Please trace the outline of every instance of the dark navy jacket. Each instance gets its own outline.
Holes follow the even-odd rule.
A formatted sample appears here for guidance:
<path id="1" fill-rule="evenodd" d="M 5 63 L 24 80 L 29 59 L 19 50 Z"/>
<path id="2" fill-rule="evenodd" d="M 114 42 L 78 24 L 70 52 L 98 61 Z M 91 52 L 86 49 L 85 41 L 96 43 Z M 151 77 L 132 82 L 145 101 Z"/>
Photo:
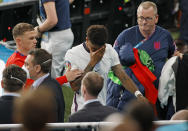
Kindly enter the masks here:
<path id="1" fill-rule="evenodd" d="M 158 26 L 156 26 L 156 30 L 155 31 L 149 39 L 145 41 L 139 47 L 138 45 L 138 49 L 146 51 L 150 56 L 152 59 L 154 63 L 155 69 L 153 73 L 157 78 L 157 79 L 154 84 L 157 88 L 158 86 L 158 79 L 161 73 L 162 68 L 165 63 L 167 58 L 171 57 L 174 52 L 175 48 L 172 37 L 168 31 Z M 144 40 L 144 38 L 140 32 L 138 26 L 135 26 L 130 28 L 123 31 L 118 37 L 115 42 L 114 47 L 118 54 L 122 65 L 127 67 L 131 65 L 135 62 L 133 51 L 132 49 L 140 42 Z M 127 102 L 134 98 L 135 98 L 134 95 L 129 92 L 121 86 L 116 84 L 112 81 L 108 79 L 107 94 L 107 105 L 109 105 L 118 108 L 120 111 L 125 106 Z M 124 70 L 135 83 L 141 92 L 144 94 L 144 88 L 137 79 L 134 75 L 130 68 L 128 68 Z"/>

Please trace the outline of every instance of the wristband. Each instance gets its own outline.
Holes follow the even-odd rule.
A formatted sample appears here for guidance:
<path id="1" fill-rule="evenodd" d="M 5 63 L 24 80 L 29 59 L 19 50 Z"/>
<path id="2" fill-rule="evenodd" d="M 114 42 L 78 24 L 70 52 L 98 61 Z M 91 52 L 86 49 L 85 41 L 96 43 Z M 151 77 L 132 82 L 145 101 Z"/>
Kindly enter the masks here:
<path id="1" fill-rule="evenodd" d="M 136 91 L 134 92 L 136 93 L 134 93 L 137 98 L 139 96 L 137 95 L 142 95 L 143 96 L 141 92 L 138 90 Z"/>

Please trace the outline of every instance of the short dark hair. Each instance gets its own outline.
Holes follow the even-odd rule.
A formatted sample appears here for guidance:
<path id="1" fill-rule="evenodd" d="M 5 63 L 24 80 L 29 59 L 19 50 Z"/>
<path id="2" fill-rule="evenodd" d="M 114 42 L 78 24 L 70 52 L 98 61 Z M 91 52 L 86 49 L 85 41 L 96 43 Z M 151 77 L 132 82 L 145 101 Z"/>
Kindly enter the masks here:
<path id="1" fill-rule="evenodd" d="M 21 90 L 26 81 L 27 77 L 27 75 L 25 71 L 23 69 L 16 65 L 10 65 L 4 69 L 3 74 L 2 80 L 3 82 L 3 86 L 5 90 L 11 92 L 15 92 Z"/>
<path id="2" fill-rule="evenodd" d="M 92 44 L 101 46 L 105 44 L 107 41 L 108 37 L 108 33 L 107 28 L 103 25 L 91 25 L 87 30 L 87 36 L 88 40 L 90 40 Z"/>
<path id="3" fill-rule="evenodd" d="M 30 31 L 34 31 L 34 26 L 28 23 L 19 23 L 15 26 L 14 27 L 12 31 L 12 34 L 15 39 L 17 36 L 23 35 L 25 32 Z"/>
<path id="4" fill-rule="evenodd" d="M 34 58 L 32 62 L 34 65 L 40 65 L 41 67 L 41 71 L 44 73 L 49 73 L 51 69 L 52 59 L 52 55 L 45 50 L 43 49 L 35 48 L 37 49 L 30 50 L 28 54 L 33 56 Z"/>
<path id="5" fill-rule="evenodd" d="M 82 81 L 82 83 L 85 87 L 88 93 L 93 96 L 97 97 L 101 90 L 102 90 L 103 86 L 104 82 L 103 84 L 104 80 L 103 77 L 102 77 L 96 72 L 88 72 L 84 77 Z"/>

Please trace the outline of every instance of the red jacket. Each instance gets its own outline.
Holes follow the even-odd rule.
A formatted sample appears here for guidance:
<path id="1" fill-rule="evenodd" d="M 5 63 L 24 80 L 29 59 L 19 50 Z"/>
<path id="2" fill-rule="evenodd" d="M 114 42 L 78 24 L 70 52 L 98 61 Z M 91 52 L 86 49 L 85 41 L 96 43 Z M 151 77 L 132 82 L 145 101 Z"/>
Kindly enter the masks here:
<path id="1" fill-rule="evenodd" d="M 145 89 L 145 95 L 147 99 L 148 99 L 150 103 L 155 104 L 157 99 L 158 94 L 158 90 L 155 87 L 153 83 L 157 78 L 156 77 L 146 66 L 141 63 L 138 55 L 138 49 L 134 48 L 133 47 L 133 51 L 135 59 L 135 64 L 134 64 L 131 66 L 130 67 L 136 77 L 144 87 Z"/>

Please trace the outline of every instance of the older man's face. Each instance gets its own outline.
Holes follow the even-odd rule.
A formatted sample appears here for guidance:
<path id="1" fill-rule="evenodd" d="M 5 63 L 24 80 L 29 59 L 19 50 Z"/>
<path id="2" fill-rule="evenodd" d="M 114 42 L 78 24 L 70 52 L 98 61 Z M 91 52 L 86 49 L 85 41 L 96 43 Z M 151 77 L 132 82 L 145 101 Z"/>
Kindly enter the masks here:
<path id="1" fill-rule="evenodd" d="M 151 7 L 147 9 L 145 9 L 142 7 L 141 6 L 137 13 L 137 20 L 139 27 L 139 28 L 142 34 L 143 32 L 147 34 L 148 34 L 152 33 L 155 28 L 155 26 L 158 21 L 158 15 L 156 14 L 155 13 L 153 8 Z"/>
<path id="2" fill-rule="evenodd" d="M 25 65 L 24 65 L 28 71 L 31 79 L 36 80 L 36 74 L 37 76 L 36 67 L 34 66 L 37 66 L 33 64 L 33 62 L 34 56 L 30 55 L 29 54 L 25 60 Z"/>

